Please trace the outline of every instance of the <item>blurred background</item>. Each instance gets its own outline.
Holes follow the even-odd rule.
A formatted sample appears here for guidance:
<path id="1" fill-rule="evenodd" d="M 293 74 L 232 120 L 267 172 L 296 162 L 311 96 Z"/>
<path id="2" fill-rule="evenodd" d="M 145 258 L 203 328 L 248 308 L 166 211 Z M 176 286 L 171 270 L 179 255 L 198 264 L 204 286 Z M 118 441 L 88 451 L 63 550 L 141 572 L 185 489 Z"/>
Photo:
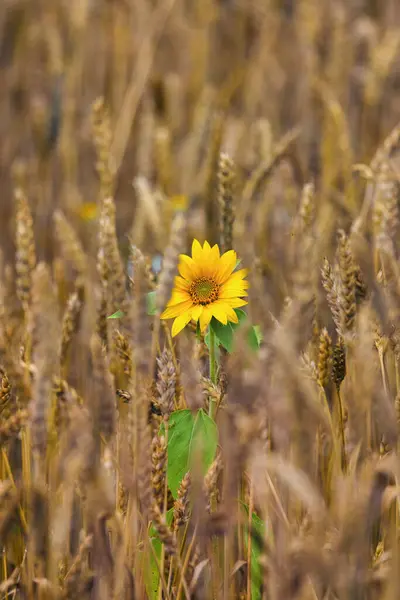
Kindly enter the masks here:
<path id="1" fill-rule="evenodd" d="M 264 236 L 279 229 L 305 181 L 315 181 L 318 193 L 333 206 L 331 220 L 344 219 L 358 201 L 351 169 L 355 163 L 370 162 L 377 148 L 400 119 L 400 2 L 396 0 L 2 0 L 0 7 L 0 244 L 8 261 L 13 253 L 13 190 L 16 185 L 25 187 L 34 216 L 39 258 L 53 258 L 52 219 L 55 209 L 60 207 L 88 246 L 93 237 L 98 201 L 105 192 L 99 188 L 96 148 L 102 145 L 112 174 L 112 191 L 116 200 L 118 232 L 123 250 L 133 226 L 137 244 L 150 253 L 163 251 L 167 223 L 157 210 L 157 203 L 172 197 L 172 205 L 191 210 L 193 233 L 213 237 L 213 167 L 220 151 L 227 151 L 237 164 L 243 189 L 254 170 L 280 153 L 283 157 L 267 182 L 268 206 L 254 214 L 258 194 L 247 192 L 249 223 L 262 254 Z"/>
<path id="2" fill-rule="evenodd" d="M 0 480 L 0 540 L 10 531 L 0 562 L 0 579 L 22 572 L 21 596 L 35 584 L 40 598 L 123 598 L 145 598 L 147 537 L 153 520 L 170 555 L 168 585 L 176 586 L 191 551 L 180 553 L 160 511 L 147 514 L 154 487 L 166 510 L 165 465 L 171 449 L 158 437 L 159 421 L 154 408 L 169 399 L 164 414 L 187 405 L 195 409 L 218 396 L 221 450 L 208 472 L 207 508 L 199 470 L 192 472 L 196 502 L 193 539 L 205 539 L 204 550 L 191 543 L 194 588 L 210 556 L 210 582 L 226 598 L 235 575 L 240 598 L 261 598 L 258 559 L 236 511 L 236 491 L 248 507 L 250 531 L 254 489 L 260 527 L 271 520 L 272 544 L 266 526 L 263 568 L 268 598 L 399 598 L 398 516 L 392 509 L 399 491 L 384 469 L 392 469 L 399 481 L 396 453 L 400 424 L 399 204 L 400 148 L 400 0 L 0 0 Z M 193 237 L 232 246 L 249 270 L 248 324 L 259 325 L 266 341 L 258 355 L 250 351 L 243 332 L 231 361 L 222 353 L 219 381 L 208 379 L 208 350 L 189 332 L 171 340 L 169 323 L 149 318 L 148 291 L 157 289 L 155 311 L 164 306 L 171 293 L 178 255 L 190 248 Z M 11 519 L 33 480 L 36 495 L 26 530 Z M 152 568 L 152 598 L 162 598 L 159 576 L 167 562 Z M 215 552 L 214 537 L 221 536 L 225 555 Z M 187 509 L 189 480 L 185 475 L 182 496 Z M 5 479 L 19 480 L 23 481 L 14 494 Z M 30 434 L 34 461 L 33 479 L 30 472 Z M 321 587 L 313 589 L 312 575 L 321 576 Z M 237 519 L 238 542 L 230 519 Z M 17 583 L 0 589 L 7 596 Z M 388 514 L 381 522 L 381 503 Z"/>

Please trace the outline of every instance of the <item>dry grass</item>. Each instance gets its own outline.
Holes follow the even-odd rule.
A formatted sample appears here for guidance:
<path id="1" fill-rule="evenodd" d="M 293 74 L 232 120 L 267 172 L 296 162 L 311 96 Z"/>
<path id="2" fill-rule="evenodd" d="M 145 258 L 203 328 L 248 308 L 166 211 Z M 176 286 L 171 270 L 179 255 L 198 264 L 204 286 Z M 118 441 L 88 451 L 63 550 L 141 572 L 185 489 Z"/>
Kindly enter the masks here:
<path id="1" fill-rule="evenodd" d="M 400 6 L 396 0 L 3 0 L 0 4 L 0 251 L 0 599 L 209 599 L 396 600 L 399 596 L 400 520 L 398 451 L 400 428 L 400 97 Z M 238 331 L 233 353 L 221 352 L 217 383 L 210 381 L 206 347 L 190 326 L 172 341 L 169 326 L 158 317 L 170 295 L 179 253 L 188 251 L 193 237 L 234 248 L 250 271 L 249 318 L 260 326 L 265 340 L 257 353 L 247 347 L 245 326 Z M 217 411 L 218 447 L 204 474 L 199 459 L 183 470 L 177 490 L 169 489 L 166 473 L 176 411 L 189 408 L 195 413 L 212 402 Z M 155 316 L 147 315 L 146 294 L 156 290 Z M 117 310 L 124 311 L 121 319 L 106 319 Z"/>

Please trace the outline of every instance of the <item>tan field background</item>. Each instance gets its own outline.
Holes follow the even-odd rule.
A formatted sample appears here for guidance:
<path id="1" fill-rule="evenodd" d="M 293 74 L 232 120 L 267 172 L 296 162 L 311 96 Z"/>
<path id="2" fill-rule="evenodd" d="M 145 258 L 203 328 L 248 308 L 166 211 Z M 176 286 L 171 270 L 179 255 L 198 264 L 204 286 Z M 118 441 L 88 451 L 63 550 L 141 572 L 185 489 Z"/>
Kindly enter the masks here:
<path id="1" fill-rule="evenodd" d="M 76 600 L 172 599 L 307 600 L 397 600 L 400 592 L 399 434 L 400 426 L 400 0 L 0 0 L 0 599 Z M 180 252 L 190 253 L 193 237 L 235 249 L 250 273 L 246 324 L 235 331 L 235 346 L 220 351 L 216 378 L 209 368 L 209 350 L 192 325 L 172 340 L 169 323 L 158 318 L 172 292 Z M 198 454 L 190 461 L 195 416 L 202 422 L 205 469 Z M 258 349 L 248 347 L 249 325 L 258 325 L 264 339 Z M 172 487 L 171 463 L 180 465 L 180 480 Z M 147 293 L 155 291 L 155 309 L 150 312 Z M 184 413 L 188 419 L 186 431 L 175 421 Z M 177 451 L 175 434 L 179 431 L 184 441 Z"/>

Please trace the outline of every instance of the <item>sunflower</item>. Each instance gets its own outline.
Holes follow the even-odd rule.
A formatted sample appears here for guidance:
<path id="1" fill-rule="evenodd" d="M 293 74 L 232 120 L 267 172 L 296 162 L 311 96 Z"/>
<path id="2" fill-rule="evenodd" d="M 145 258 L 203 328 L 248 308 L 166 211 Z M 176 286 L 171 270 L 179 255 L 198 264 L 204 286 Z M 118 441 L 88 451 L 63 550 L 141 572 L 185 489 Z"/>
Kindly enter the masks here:
<path id="1" fill-rule="evenodd" d="M 181 254 L 178 267 L 179 276 L 175 277 L 175 283 L 171 298 L 161 316 L 162 319 L 175 318 L 172 328 L 172 336 L 176 336 L 190 321 L 200 322 L 200 329 L 204 334 L 213 316 L 225 326 L 228 322 L 237 323 L 238 317 L 234 309 L 248 303 L 242 298 L 247 295 L 248 282 L 243 280 L 247 274 L 247 269 L 242 269 L 235 271 L 237 260 L 236 252 L 232 250 L 227 251 L 221 257 L 218 245 L 211 247 L 207 241 L 203 246 L 195 239 L 192 245 L 192 257 Z"/>

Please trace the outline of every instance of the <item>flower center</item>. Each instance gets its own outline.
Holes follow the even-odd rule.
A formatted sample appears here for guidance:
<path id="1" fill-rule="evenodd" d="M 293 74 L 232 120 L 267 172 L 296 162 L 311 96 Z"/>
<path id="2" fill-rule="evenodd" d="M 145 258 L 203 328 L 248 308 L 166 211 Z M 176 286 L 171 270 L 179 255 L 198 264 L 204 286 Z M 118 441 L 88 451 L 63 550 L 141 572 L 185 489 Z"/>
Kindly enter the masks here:
<path id="1" fill-rule="evenodd" d="M 194 281 L 191 285 L 189 291 L 192 300 L 195 305 L 206 305 L 211 303 L 217 300 L 220 286 L 212 279 L 203 277 Z"/>

